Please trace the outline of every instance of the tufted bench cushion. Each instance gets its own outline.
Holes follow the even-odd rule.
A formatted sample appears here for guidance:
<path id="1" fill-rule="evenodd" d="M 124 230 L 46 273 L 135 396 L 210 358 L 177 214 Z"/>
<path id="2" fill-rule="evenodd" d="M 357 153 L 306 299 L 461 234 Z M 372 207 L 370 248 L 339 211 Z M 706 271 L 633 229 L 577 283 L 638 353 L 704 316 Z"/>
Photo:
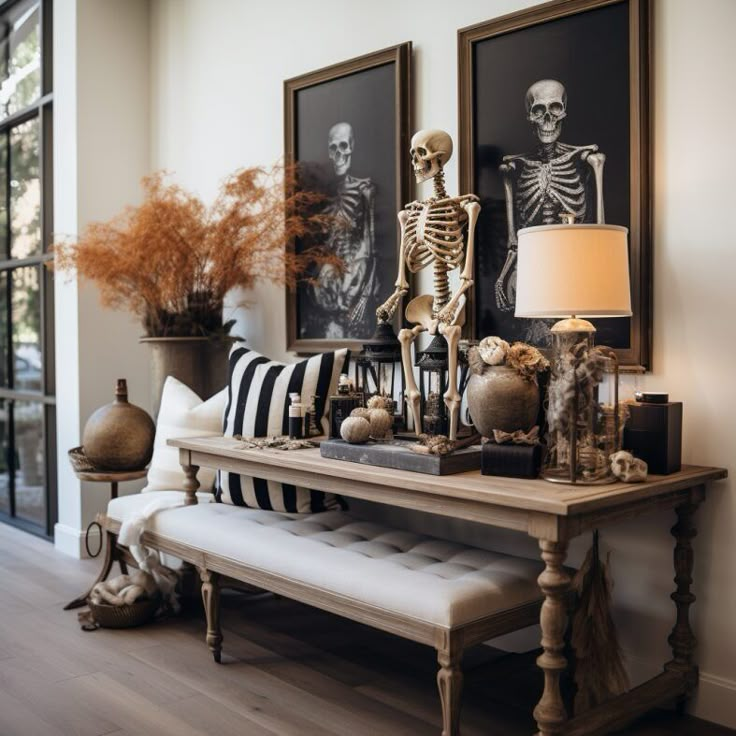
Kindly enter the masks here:
<path id="1" fill-rule="evenodd" d="M 197 505 L 163 509 L 150 520 L 147 528 L 160 536 L 204 552 L 208 552 L 369 605 L 398 612 L 410 618 L 444 627 L 457 627 L 500 611 L 541 599 L 537 579 L 543 567 L 539 562 L 469 547 L 452 542 L 362 520 L 342 511 L 329 511 L 311 515 L 293 514 L 207 503 Z M 110 502 L 107 515 L 120 522 L 152 500 L 153 493 L 121 497 Z M 158 491 L 173 504 L 180 503 L 183 493 Z"/>

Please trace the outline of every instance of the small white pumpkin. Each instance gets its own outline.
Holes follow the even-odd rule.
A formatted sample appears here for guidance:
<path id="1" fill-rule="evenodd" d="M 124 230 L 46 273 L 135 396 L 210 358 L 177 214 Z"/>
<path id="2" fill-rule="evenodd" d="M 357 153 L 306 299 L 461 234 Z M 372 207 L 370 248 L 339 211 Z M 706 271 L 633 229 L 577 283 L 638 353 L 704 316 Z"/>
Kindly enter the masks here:
<path id="1" fill-rule="evenodd" d="M 353 444 L 361 444 L 367 442 L 371 434 L 371 425 L 369 421 L 362 417 L 354 417 L 352 416 L 345 419 L 340 426 L 340 433 L 342 438 L 347 442 Z"/>
<path id="2" fill-rule="evenodd" d="M 369 419 L 371 436 L 375 439 L 384 439 L 391 429 L 393 422 L 393 418 L 386 409 L 380 408 L 370 409 L 370 415 Z"/>

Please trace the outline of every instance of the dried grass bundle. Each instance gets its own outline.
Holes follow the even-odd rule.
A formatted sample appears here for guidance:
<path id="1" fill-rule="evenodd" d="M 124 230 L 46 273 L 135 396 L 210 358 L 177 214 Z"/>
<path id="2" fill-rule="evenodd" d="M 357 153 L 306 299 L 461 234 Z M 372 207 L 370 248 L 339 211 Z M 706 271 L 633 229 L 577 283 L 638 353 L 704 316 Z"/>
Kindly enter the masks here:
<path id="1" fill-rule="evenodd" d="M 600 558 L 598 532 L 594 531 L 593 544 L 573 581 L 573 587 L 578 597 L 577 605 L 572 624 L 572 643 L 576 656 L 575 681 L 577 689 L 575 700 L 575 714 L 579 715 L 629 689 L 629 682 L 611 613 L 611 597 L 612 585 L 607 566 Z"/>
<path id="2" fill-rule="evenodd" d="M 81 276 L 97 282 L 104 306 L 131 312 L 142 319 L 147 336 L 178 336 L 211 335 L 228 331 L 232 323 L 222 326 L 222 306 L 225 295 L 235 287 L 249 287 L 262 280 L 291 287 L 309 271 L 327 263 L 342 266 L 321 244 L 329 225 L 329 218 L 321 213 L 324 195 L 298 189 L 296 167 L 275 166 L 269 169 L 258 167 L 239 170 L 225 180 L 215 201 L 210 206 L 184 189 L 167 181 L 163 171 L 143 179 L 144 201 L 139 207 L 130 207 L 109 221 L 91 223 L 76 243 L 55 245 L 55 266 L 62 270 L 75 269 Z M 287 246 L 296 239 L 309 245 L 298 252 Z"/>

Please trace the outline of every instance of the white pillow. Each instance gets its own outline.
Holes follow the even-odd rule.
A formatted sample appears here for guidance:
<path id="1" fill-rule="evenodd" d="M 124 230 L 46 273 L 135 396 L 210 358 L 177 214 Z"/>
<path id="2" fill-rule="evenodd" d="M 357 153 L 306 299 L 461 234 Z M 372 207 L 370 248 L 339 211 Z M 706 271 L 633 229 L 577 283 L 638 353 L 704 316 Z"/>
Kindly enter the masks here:
<path id="1" fill-rule="evenodd" d="M 164 385 L 157 422 L 153 455 L 147 478 L 147 484 L 143 492 L 167 490 L 183 490 L 185 476 L 179 462 L 179 450 L 166 444 L 168 439 L 190 437 L 219 436 L 223 434 L 223 418 L 227 397 L 227 387 L 204 402 L 195 392 L 174 377 L 168 376 Z M 213 492 L 216 470 L 202 467 L 198 473 L 201 491 Z"/>

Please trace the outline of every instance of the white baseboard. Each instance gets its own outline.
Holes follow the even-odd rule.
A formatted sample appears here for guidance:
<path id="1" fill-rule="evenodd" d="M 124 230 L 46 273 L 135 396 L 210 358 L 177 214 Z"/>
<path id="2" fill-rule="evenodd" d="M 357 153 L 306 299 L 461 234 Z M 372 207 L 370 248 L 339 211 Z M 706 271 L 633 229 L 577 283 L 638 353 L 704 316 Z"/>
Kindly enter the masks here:
<path id="1" fill-rule="evenodd" d="M 86 550 L 85 541 L 85 530 L 80 530 L 60 523 L 56 523 L 54 529 L 54 544 L 56 549 L 61 552 L 77 559 L 84 559 L 89 557 Z M 94 552 L 100 546 L 101 540 L 101 536 L 99 528 L 95 527 L 90 530 L 89 539 L 89 545 Z"/>
<path id="2" fill-rule="evenodd" d="M 702 719 L 714 722 L 732 729 L 736 729 L 736 681 L 721 677 L 701 671 L 697 692 L 689 708 L 689 712 Z"/>
<path id="3" fill-rule="evenodd" d="M 729 728 L 736 729 L 736 681 L 714 675 L 701 670 L 699 678 L 699 684 L 694 696 L 688 705 L 688 712 L 697 717 Z M 624 656 L 633 686 L 657 675 L 662 669 L 662 663 L 654 664 L 649 660 L 633 654 L 629 651 L 625 651 Z"/>

